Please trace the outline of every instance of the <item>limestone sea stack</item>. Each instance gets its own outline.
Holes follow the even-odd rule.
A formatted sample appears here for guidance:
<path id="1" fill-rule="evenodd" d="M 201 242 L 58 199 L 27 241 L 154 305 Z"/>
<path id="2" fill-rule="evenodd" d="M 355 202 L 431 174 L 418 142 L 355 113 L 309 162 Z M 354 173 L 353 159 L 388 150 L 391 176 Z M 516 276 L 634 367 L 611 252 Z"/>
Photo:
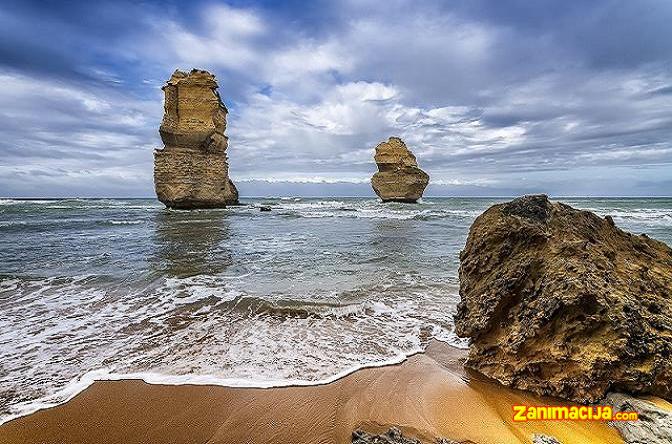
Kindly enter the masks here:
<path id="1" fill-rule="evenodd" d="M 608 391 L 649 394 L 672 400 L 672 250 L 662 242 L 620 230 L 609 216 L 602 218 L 592 213 L 551 201 L 544 195 L 522 197 L 505 204 L 494 205 L 478 217 L 471 227 L 466 245 L 460 256 L 460 301 L 455 318 L 457 335 L 471 339 L 467 366 L 507 385 L 545 395 L 552 395 L 580 402 L 593 402 L 603 398 Z"/>
<path id="2" fill-rule="evenodd" d="M 221 101 L 215 76 L 206 71 L 194 69 L 189 73 L 176 70 L 162 88 L 165 94 L 164 115 L 159 131 L 165 148 L 154 152 L 154 182 L 158 199 L 168 207 L 183 209 L 208 208 L 218 208 L 238 203 L 238 192 L 228 173 L 229 169 L 226 152 L 228 145 L 228 138 L 225 134 L 226 127 L 227 109 Z"/>
<path id="3" fill-rule="evenodd" d="M 387 142 L 381 142 L 375 149 L 375 154 L 374 158 L 379 171 L 374 174 L 371 180 L 372 187 L 377 195 L 385 202 L 395 201 L 413 203 L 420 199 L 429 181 L 429 176 L 422 170 L 418 166 L 416 158 L 399 137 L 390 137 Z"/>

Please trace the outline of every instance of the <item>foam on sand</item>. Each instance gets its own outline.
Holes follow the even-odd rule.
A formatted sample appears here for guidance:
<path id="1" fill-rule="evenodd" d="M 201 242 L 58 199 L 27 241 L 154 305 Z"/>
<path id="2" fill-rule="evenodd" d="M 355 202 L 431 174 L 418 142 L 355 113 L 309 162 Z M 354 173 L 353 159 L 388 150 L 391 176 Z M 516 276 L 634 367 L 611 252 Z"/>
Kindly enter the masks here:
<path id="1" fill-rule="evenodd" d="M 276 388 L 235 388 L 206 385 L 183 385 L 147 384 L 138 380 L 96 382 L 81 394 L 64 405 L 12 421 L 0 427 L 4 442 L 19 443 L 28 432 L 33 440 L 44 443 L 73 442 L 104 444 L 114 442 L 203 442 L 220 443 L 243 442 L 267 443 L 288 442 L 349 442 L 352 431 L 359 428 L 378 433 L 391 425 L 400 426 L 405 435 L 432 442 L 438 437 L 484 444 L 527 443 L 535 432 L 552 436 L 563 442 L 617 443 L 622 441 L 615 430 L 604 423 L 568 421 L 513 423 L 512 404 L 557 404 L 556 402 L 498 386 L 465 373 L 460 363 L 465 352 L 433 343 L 425 354 L 416 354 L 399 365 L 390 365 L 357 371 L 327 384 Z"/>

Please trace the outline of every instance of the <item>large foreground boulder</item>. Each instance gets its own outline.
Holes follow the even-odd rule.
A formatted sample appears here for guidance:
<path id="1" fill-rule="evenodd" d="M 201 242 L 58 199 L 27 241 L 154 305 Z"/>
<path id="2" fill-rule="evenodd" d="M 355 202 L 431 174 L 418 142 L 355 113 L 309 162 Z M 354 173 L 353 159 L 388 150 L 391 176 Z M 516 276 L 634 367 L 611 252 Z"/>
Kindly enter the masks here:
<path id="1" fill-rule="evenodd" d="M 215 208 L 238 203 L 238 192 L 228 174 L 228 164 L 226 152 L 228 145 L 228 138 L 225 134 L 227 111 L 217 91 L 218 86 L 214 75 L 202 70 L 193 70 L 187 73 L 177 70 L 162 88 L 165 94 L 164 115 L 159 131 L 165 148 L 155 151 L 154 179 L 157 198 L 168 207 L 185 209 L 198 208 Z"/>
<path id="2" fill-rule="evenodd" d="M 374 158 L 379 170 L 371 179 L 373 189 L 383 202 L 417 202 L 421 197 L 429 181 L 429 176 L 422 170 L 418 166 L 416 158 L 399 137 L 390 137 L 387 142 L 381 142 L 375 149 Z"/>
<path id="3" fill-rule="evenodd" d="M 455 319 L 457 335 L 471 338 L 468 366 L 507 385 L 545 395 L 552 395 L 580 402 L 592 402 L 600 399 L 610 390 L 672 398 L 672 250 L 666 245 L 642 235 L 634 235 L 618 229 L 610 217 L 601 218 L 591 212 L 581 211 L 560 203 L 551 202 L 543 195 L 521 197 L 505 204 L 495 205 L 478 217 L 471 227 L 466 245 L 460 256 L 460 301 Z"/>

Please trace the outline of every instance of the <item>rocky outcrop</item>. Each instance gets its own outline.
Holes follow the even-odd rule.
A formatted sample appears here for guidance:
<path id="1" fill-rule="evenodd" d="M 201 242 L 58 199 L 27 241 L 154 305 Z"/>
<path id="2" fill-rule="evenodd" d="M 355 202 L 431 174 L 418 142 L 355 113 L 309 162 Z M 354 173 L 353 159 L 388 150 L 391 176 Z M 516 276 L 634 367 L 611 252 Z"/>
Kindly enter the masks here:
<path id="1" fill-rule="evenodd" d="M 238 203 L 238 191 L 229 177 L 226 150 L 228 146 L 228 138 L 225 134 L 227 110 L 221 100 L 217 90 L 218 86 L 214 75 L 202 70 L 193 70 L 189 73 L 176 70 L 163 87 L 165 98 L 163 120 L 159 131 L 165 148 L 155 151 L 154 172 L 155 189 L 159 200 L 169 207 L 186 209 L 197 208 L 215 208 Z"/>
<path id="2" fill-rule="evenodd" d="M 657 395 L 668 399 L 672 398 L 672 250 L 666 245 L 642 235 L 634 235 L 618 229 L 610 217 L 601 218 L 594 214 L 550 201 L 543 195 L 521 197 L 508 203 L 493 206 L 477 218 L 471 227 L 466 245 L 460 256 L 460 301 L 455 319 L 457 335 L 471 338 L 468 366 L 507 385 L 545 395 L 552 395 L 580 402 L 592 402 L 600 399 L 609 391 Z"/>
<path id="3" fill-rule="evenodd" d="M 559 440 L 552 436 L 545 435 L 541 434 L 534 434 L 532 437 L 532 444 L 562 444 Z"/>
<path id="4" fill-rule="evenodd" d="M 610 424 L 618 430 L 623 439 L 626 444 L 667 444 L 672 443 L 672 410 L 666 409 L 657 405 L 653 402 L 647 400 L 634 398 L 620 393 L 610 393 L 606 398 L 605 403 L 612 406 L 615 412 L 637 412 L 639 418 L 635 421 L 614 421 Z"/>
<path id="5" fill-rule="evenodd" d="M 429 176 L 419 168 L 415 157 L 399 137 L 390 137 L 388 141 L 380 143 L 375 149 L 375 154 L 374 158 L 379 170 L 371 179 L 372 186 L 376 194 L 385 202 L 393 201 L 400 202 L 415 202 L 420 199 L 429 181 Z"/>
<path id="6" fill-rule="evenodd" d="M 361 430 L 356 430 L 352 435 L 352 444 L 422 444 L 419 439 L 405 437 L 399 429 L 395 427 L 392 427 L 384 434 L 379 435 L 367 433 Z M 434 442 L 437 444 L 461 444 L 461 443 L 443 438 L 437 438 Z"/>

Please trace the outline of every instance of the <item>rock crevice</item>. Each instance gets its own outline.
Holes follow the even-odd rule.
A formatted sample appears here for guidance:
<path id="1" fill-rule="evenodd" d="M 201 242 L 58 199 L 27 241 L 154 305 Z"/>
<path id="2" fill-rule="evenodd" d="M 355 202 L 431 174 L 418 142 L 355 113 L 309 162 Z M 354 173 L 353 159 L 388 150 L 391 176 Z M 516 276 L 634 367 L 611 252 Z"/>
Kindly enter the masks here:
<path id="1" fill-rule="evenodd" d="M 238 191 L 228 175 L 229 166 L 226 153 L 229 138 L 225 135 L 227 111 L 217 91 L 218 85 L 214 75 L 202 70 L 193 70 L 189 73 L 176 70 L 163 87 L 165 97 L 164 108 L 164 115 L 159 131 L 164 145 L 163 149 L 155 150 L 154 173 L 155 189 L 159 200 L 169 207 L 185 209 L 198 208 L 215 208 L 238 203 Z"/>

